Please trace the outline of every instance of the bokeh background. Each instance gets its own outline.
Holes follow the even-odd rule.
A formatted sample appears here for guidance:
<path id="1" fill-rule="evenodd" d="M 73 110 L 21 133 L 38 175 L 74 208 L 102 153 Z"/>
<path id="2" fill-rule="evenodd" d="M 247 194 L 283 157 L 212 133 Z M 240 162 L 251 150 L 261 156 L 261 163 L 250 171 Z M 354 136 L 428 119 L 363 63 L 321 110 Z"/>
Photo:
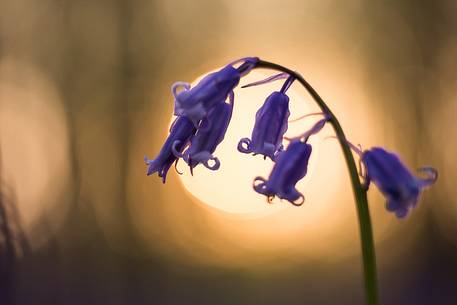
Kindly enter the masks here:
<path id="1" fill-rule="evenodd" d="M 374 187 L 369 194 L 375 234 L 382 304 L 457 304 L 457 193 L 453 184 L 457 179 L 457 40 L 457 3 L 451 0 L 349 1 L 321 0 L 299 1 L 273 1 L 207 0 L 203 1 L 151 0 L 110 1 L 2 0 L 0 6 L 0 304 L 364 304 L 355 206 L 338 145 L 328 140 L 319 141 L 319 158 L 306 185 L 307 204 L 300 209 L 285 207 L 270 215 L 232 214 L 206 204 L 185 187 L 177 174 L 170 172 L 166 186 L 156 177 L 146 177 L 143 154 L 156 155 L 166 135 L 173 107 L 169 87 L 176 80 L 192 81 L 201 75 L 239 57 L 254 56 L 281 63 L 301 72 L 335 111 L 350 138 L 366 147 L 381 145 L 400 153 L 408 166 L 434 165 L 440 172 L 440 180 L 424 194 L 419 205 L 406 221 L 398 221 L 384 210 L 382 198 Z M 237 193 L 228 180 L 221 195 L 231 201 Z M 316 109 L 304 91 L 300 91 L 311 111 Z M 259 104 L 267 93 L 258 91 Z"/>

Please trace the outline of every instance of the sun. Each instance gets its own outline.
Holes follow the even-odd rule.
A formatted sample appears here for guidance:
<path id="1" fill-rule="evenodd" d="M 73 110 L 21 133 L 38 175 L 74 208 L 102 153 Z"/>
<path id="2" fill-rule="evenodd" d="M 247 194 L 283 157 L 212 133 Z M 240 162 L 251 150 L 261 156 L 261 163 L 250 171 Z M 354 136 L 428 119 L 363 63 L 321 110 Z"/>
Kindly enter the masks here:
<path id="1" fill-rule="evenodd" d="M 138 166 L 138 159 L 147 148 L 143 139 L 149 137 L 151 128 L 156 122 L 147 117 L 137 135 L 139 140 L 136 153 L 132 155 L 132 173 L 130 177 L 131 214 L 139 234 L 154 251 L 160 250 L 164 255 L 185 261 L 191 260 L 205 265 L 236 266 L 265 269 L 272 266 L 288 267 L 309 259 L 314 261 L 323 259 L 333 261 L 359 254 L 357 244 L 357 225 L 353 195 L 347 170 L 338 141 L 329 137 L 335 135 L 330 123 L 308 142 L 314 147 L 309 162 L 307 175 L 297 183 L 296 188 L 305 195 L 305 203 L 299 208 L 284 200 L 274 199 L 272 204 L 268 203 L 265 196 L 256 193 L 251 186 L 256 176 L 268 177 L 273 165 L 271 160 L 238 152 L 237 147 L 240 138 L 251 137 L 257 111 L 272 92 L 280 90 L 284 81 L 277 81 L 266 85 L 242 89 L 242 85 L 274 75 L 273 71 L 255 69 L 242 79 L 235 92 L 235 100 L 233 116 L 224 140 L 217 148 L 214 154 L 221 162 L 219 170 L 211 171 L 201 165 L 194 168 L 193 177 L 184 161 L 180 160 L 177 167 L 183 174 L 179 175 L 171 168 L 165 186 L 157 177 L 154 182 L 144 175 L 144 167 Z M 342 82 L 337 84 L 325 77 L 316 77 L 312 81 L 330 104 L 351 139 L 369 146 L 372 140 L 379 137 L 379 131 L 373 123 L 377 119 L 364 94 L 359 94 L 357 80 L 342 77 Z M 299 83 L 294 83 L 287 93 L 290 98 L 290 121 L 305 114 L 320 112 L 319 108 Z M 378 241 L 390 235 L 392 218 L 384 210 L 381 195 L 372 192 L 371 210 Z M 301 134 L 315 124 L 322 117 L 312 116 L 296 122 L 290 122 L 286 135 L 290 137 Z M 168 128 L 164 127 L 156 135 L 158 147 L 168 135 Z"/>
<path id="2" fill-rule="evenodd" d="M 245 89 L 237 88 L 235 92 L 235 100 L 233 116 L 223 142 L 217 148 L 214 155 L 218 157 L 221 163 L 219 170 L 211 171 L 201 165 L 195 168 L 192 176 L 184 163 L 180 163 L 179 169 L 184 172 L 179 178 L 186 190 L 200 201 L 210 206 L 228 213 L 245 214 L 252 216 L 260 216 L 272 214 L 290 205 L 287 201 L 280 201 L 277 197 L 272 204 L 266 204 L 266 197 L 255 192 L 252 187 L 253 180 L 257 175 L 267 178 L 273 166 L 273 162 L 267 158 L 266 160 L 261 155 L 253 156 L 238 152 L 237 147 L 240 138 L 250 137 L 254 124 L 256 111 L 260 108 L 267 97 L 274 91 L 279 91 L 284 80 L 280 80 L 269 84 Z M 299 84 L 295 84 L 287 92 L 290 99 L 290 120 L 316 110 L 306 101 L 304 92 L 297 89 Z M 300 121 L 290 123 L 286 135 L 291 136 L 297 135 L 303 132 L 320 117 L 310 117 Z M 271 75 L 256 71 L 252 71 L 249 75 L 243 78 L 241 85 L 262 79 Z M 315 138 L 310 141 L 313 146 L 314 156 L 310 160 L 308 176 L 312 176 L 312 169 L 315 162 L 320 141 Z M 297 184 L 298 188 L 302 190 L 307 180 L 307 177 Z M 287 146 L 287 140 L 283 143 Z"/>

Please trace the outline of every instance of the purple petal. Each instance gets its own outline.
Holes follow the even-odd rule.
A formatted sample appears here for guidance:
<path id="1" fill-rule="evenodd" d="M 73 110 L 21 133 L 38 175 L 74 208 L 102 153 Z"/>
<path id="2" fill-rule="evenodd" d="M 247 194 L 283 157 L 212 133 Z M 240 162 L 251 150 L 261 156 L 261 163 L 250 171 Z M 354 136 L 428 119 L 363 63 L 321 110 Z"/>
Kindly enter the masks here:
<path id="1" fill-rule="evenodd" d="M 243 153 L 250 153 L 252 152 L 251 147 L 251 140 L 248 138 L 242 138 L 239 142 L 237 147 L 238 151 L 239 151 Z M 246 145 L 246 147 L 242 146 L 245 145 Z"/>
<path id="2" fill-rule="evenodd" d="M 431 167 L 420 167 L 418 171 L 427 175 L 427 178 L 420 178 L 420 183 L 422 187 L 426 187 L 431 185 L 435 183 L 438 178 L 438 174 L 437 170 Z"/>
<path id="3" fill-rule="evenodd" d="M 220 165 L 220 162 L 218 158 L 216 157 L 212 157 L 204 162 L 203 161 L 203 165 L 207 168 L 214 171 L 219 169 Z M 212 165 L 209 164 L 210 159 L 212 161 L 214 161 L 214 164 Z"/>

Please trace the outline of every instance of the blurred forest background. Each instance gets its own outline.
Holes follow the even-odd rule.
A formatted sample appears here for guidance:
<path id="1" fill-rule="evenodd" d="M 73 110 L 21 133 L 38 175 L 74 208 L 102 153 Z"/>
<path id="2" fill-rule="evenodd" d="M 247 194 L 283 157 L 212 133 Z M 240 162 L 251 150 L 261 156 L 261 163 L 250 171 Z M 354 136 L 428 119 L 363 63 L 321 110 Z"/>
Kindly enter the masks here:
<path id="1" fill-rule="evenodd" d="M 348 115 L 341 120 L 353 125 L 352 139 L 366 128 L 374 128 L 376 136 L 364 142 L 365 146 L 380 144 L 398 152 L 412 165 L 430 164 L 438 169 L 440 177 L 436 185 L 425 193 L 418 207 L 406 221 L 397 221 L 381 207 L 371 213 L 387 214 L 389 233 L 376 234 L 382 304 L 457 304 L 457 191 L 453 184 L 457 179 L 457 49 L 457 2 L 450 0 L 347 1 L 325 0 L 298 1 L 184 0 L 70 0 L 0 0 L 0 304 L 239 304 L 364 304 L 357 232 L 352 196 L 341 199 L 351 215 L 348 238 L 334 250 L 335 255 L 347 249 L 355 250 L 335 260 L 329 252 L 302 259 L 292 249 L 279 259 L 265 259 L 271 268 L 249 263 L 255 255 L 256 239 L 242 247 L 229 237 L 231 230 L 212 230 L 216 222 L 230 222 L 231 226 L 243 227 L 246 220 L 226 218 L 193 202 L 170 173 L 170 185 L 162 186 L 158 178 L 145 176 L 144 153 L 154 154 L 160 148 L 172 108 L 169 87 L 175 80 L 189 80 L 239 57 L 256 56 L 281 63 L 302 72 L 336 111 Z M 369 108 L 372 117 L 358 116 L 357 103 Z M 234 251 L 227 260 L 215 249 L 221 247 Z M 335 91 L 325 90 L 337 84 L 350 84 Z M 291 257 L 293 268 L 280 266 Z M 171 189 L 176 191 L 173 200 L 167 199 Z M 374 232 L 385 222 L 375 221 Z M 176 222 L 165 221 L 164 214 L 174 218 Z M 314 244 L 302 245 L 311 250 Z"/>

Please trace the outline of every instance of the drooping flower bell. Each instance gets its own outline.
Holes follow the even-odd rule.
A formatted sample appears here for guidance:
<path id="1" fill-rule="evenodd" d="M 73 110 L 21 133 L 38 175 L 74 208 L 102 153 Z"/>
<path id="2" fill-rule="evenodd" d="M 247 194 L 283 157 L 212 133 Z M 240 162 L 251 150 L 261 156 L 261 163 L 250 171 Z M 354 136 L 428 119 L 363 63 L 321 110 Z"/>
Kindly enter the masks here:
<path id="1" fill-rule="evenodd" d="M 196 129 L 192 122 L 186 117 L 177 117 L 170 128 L 170 132 L 169 135 L 161 149 L 158 156 L 154 160 L 149 159 L 145 155 L 144 160 L 148 167 L 147 174 L 148 176 L 156 172 L 158 173 L 158 176 L 162 178 L 163 183 L 165 183 L 167 173 L 172 164 L 178 160 L 174 152 L 182 152 L 188 144 L 190 139 L 196 133 Z"/>
<path id="2" fill-rule="evenodd" d="M 183 82 L 177 82 L 172 85 L 171 91 L 175 99 L 174 110 L 174 114 L 178 116 L 185 116 L 189 118 L 197 128 L 199 123 L 216 104 L 224 102 L 228 96 L 238 84 L 241 77 L 250 72 L 256 65 L 258 58 L 244 58 L 229 64 L 220 70 L 212 73 L 206 76 L 195 86 L 191 88 L 190 84 Z M 237 68 L 232 67 L 240 62 L 243 63 Z M 178 93 L 178 88 L 184 89 Z"/>
<path id="3" fill-rule="evenodd" d="M 179 148 L 181 143 L 177 142 L 172 146 L 173 153 L 178 158 L 183 158 L 189 166 L 192 174 L 193 168 L 199 164 L 202 164 L 209 169 L 216 170 L 220 167 L 220 160 L 212 155 L 218 146 L 223 140 L 230 121 L 232 116 L 234 99 L 233 92 L 229 94 L 229 103 L 223 102 L 216 105 L 209 111 L 207 116 L 202 121 L 197 130 L 196 134 L 191 138 L 189 147 L 182 153 L 176 148 Z M 215 164 L 210 165 L 208 161 L 213 161 Z"/>
<path id="4" fill-rule="evenodd" d="M 424 188 L 433 184 L 437 179 L 438 175 L 436 170 L 431 167 L 423 167 L 418 170 L 427 176 L 426 178 L 416 177 L 404 164 L 397 155 L 380 147 L 374 147 L 368 150 L 363 151 L 349 142 L 350 147 L 360 156 L 360 159 L 365 168 L 366 172 L 362 175 L 365 180 L 365 184 L 368 189 L 371 180 L 375 184 L 387 200 L 386 205 L 387 210 L 394 213 L 399 218 L 403 218 L 407 216 L 410 210 L 416 206 L 418 202 L 420 194 Z"/>
<path id="5" fill-rule="evenodd" d="M 296 189 L 295 184 L 307 174 L 308 163 L 311 155 L 312 146 L 306 142 L 310 136 L 319 132 L 330 118 L 326 116 L 315 124 L 312 128 L 300 136 L 292 139 L 286 150 L 282 152 L 277 156 L 274 167 L 269 176 L 268 180 L 261 177 L 255 177 L 253 187 L 256 192 L 266 196 L 269 203 L 275 196 L 287 200 L 295 206 L 299 206 L 303 204 L 304 200 L 303 194 Z"/>
<path id="6" fill-rule="evenodd" d="M 280 91 L 273 92 L 265 101 L 262 107 L 258 110 L 256 114 L 254 127 L 252 132 L 251 139 L 245 137 L 239 141 L 238 150 L 243 153 L 247 153 L 260 154 L 275 161 L 276 156 L 284 149 L 282 143 L 283 137 L 288 127 L 288 118 L 290 114 L 289 107 L 289 98 L 286 94 L 287 90 L 296 78 L 285 73 L 282 73 L 261 81 L 243 86 L 243 88 L 267 83 L 278 79 L 287 78 Z"/>

